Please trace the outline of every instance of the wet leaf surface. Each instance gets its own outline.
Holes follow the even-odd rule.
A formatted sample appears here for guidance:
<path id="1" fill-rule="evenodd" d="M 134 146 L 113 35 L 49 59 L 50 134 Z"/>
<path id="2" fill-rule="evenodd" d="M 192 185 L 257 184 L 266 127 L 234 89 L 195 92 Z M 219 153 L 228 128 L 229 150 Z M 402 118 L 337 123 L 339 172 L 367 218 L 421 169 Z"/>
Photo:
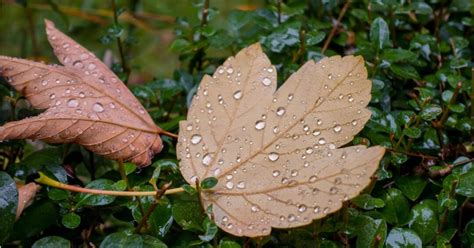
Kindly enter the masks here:
<path id="1" fill-rule="evenodd" d="M 205 209 L 212 204 L 214 220 L 223 230 L 237 236 L 263 236 L 270 233 L 271 227 L 286 228 L 305 225 L 338 210 L 343 202 L 357 195 L 370 181 L 384 152 L 383 148 L 358 146 L 339 148 L 350 141 L 364 126 L 371 113 L 365 108 L 370 99 L 371 85 L 361 57 L 348 56 L 343 58 L 336 56 L 324 59 L 317 63 L 309 61 L 295 73 L 277 91 L 276 70 L 262 51 L 258 43 L 241 51 L 218 67 L 213 76 L 205 75 L 191 104 L 187 120 L 180 123 L 179 143 L 177 147 L 181 172 L 190 185 L 209 177 L 218 179 L 217 185 L 209 190 L 203 190 L 202 198 Z"/>

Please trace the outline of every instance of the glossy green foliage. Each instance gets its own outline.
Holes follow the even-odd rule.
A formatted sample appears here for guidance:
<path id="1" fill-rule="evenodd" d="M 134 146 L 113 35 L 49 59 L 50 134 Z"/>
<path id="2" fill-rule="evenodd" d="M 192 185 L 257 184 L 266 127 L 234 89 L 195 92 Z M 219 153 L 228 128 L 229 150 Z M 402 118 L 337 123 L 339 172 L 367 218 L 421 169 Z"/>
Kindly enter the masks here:
<path id="1" fill-rule="evenodd" d="M 344 205 L 341 210 L 308 226 L 285 230 L 276 228 L 270 236 L 257 239 L 236 238 L 219 229 L 200 204 L 197 190 L 211 190 L 217 183 L 216 178 L 207 178 L 197 185 L 187 185 L 181 176 L 175 150 L 176 140 L 163 136 L 164 150 L 154 158 L 152 166 L 140 168 L 125 162 L 122 179 L 117 161 L 107 160 L 76 145 L 55 145 L 19 140 L 0 143 L 0 246 L 53 247 L 204 247 L 236 248 L 241 247 L 471 247 L 474 242 L 474 223 L 473 108 L 471 100 L 474 81 L 472 77 L 474 42 L 474 4 L 470 1 L 415 0 L 411 1 L 380 0 L 340 1 L 301 0 L 221 1 L 190 0 L 186 1 L 115 1 L 115 11 L 110 1 L 24 1 L 3 1 L 0 5 L 0 54 L 49 61 L 53 60 L 44 35 L 42 18 L 51 19 L 66 33 L 102 58 L 128 85 L 159 126 L 170 132 L 178 133 L 178 122 L 185 118 L 189 104 L 203 75 L 212 73 L 226 58 L 247 46 L 259 41 L 277 69 L 280 84 L 307 60 L 318 60 L 325 56 L 356 54 L 364 57 L 372 87 L 372 98 L 369 105 L 372 115 L 364 130 L 353 140 L 353 144 L 381 145 L 388 148 L 372 184 L 360 195 Z M 153 191 L 171 183 L 171 188 L 183 187 L 183 193 L 164 196 L 158 201 L 152 196 L 130 198 L 76 193 L 49 187 L 42 187 L 32 204 L 25 209 L 19 219 L 14 221 L 19 199 L 16 185 L 31 182 L 39 171 L 60 182 L 88 188 L 122 191 Z M 19 93 L 14 91 L 4 79 L 0 79 L 0 124 L 38 114 Z M 118 17 L 117 22 L 112 18 L 114 10 Z"/>

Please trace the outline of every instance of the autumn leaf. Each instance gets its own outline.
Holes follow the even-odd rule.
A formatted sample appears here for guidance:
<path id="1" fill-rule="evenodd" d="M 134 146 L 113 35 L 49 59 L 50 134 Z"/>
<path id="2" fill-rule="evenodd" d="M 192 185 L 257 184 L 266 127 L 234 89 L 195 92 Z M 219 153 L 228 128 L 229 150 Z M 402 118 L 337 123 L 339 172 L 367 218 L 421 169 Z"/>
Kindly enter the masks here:
<path id="1" fill-rule="evenodd" d="M 17 221 L 20 217 L 25 208 L 32 204 L 36 195 L 36 192 L 40 189 L 39 185 L 33 182 L 24 185 L 18 184 L 17 183 L 18 195 L 18 202 L 16 215 L 16 219 Z"/>
<path id="2" fill-rule="evenodd" d="M 194 185 L 196 180 L 202 181 L 209 177 L 217 177 L 218 183 L 214 188 L 202 191 L 201 199 L 205 208 L 212 205 L 212 217 L 222 229 L 234 235 L 251 237 L 268 235 L 272 228 L 287 228 L 305 225 L 340 209 L 343 202 L 354 197 L 369 184 L 385 151 L 382 147 L 353 146 L 340 148 L 353 139 L 370 117 L 371 113 L 366 107 L 370 99 L 371 86 L 362 58 L 353 56 L 325 58 L 318 62 L 308 61 L 277 90 L 276 70 L 257 43 L 243 50 L 220 66 L 212 76 L 204 76 L 189 111 L 187 120 L 180 123 L 178 146 L 181 172 L 188 183 Z"/>
<path id="3" fill-rule="evenodd" d="M 27 98 L 35 108 L 47 110 L 38 116 L 18 121 L 10 122 L 0 128 L 0 140 L 17 139 L 37 139 L 52 143 L 77 143 L 94 152 L 111 159 L 119 159 L 133 162 L 140 166 L 145 166 L 150 164 L 152 156 L 162 150 L 162 143 L 159 136 L 161 129 L 156 126 L 147 112 L 124 84 L 98 59 L 90 52 L 65 35 L 55 28 L 52 22 L 46 20 L 46 30 L 49 42 L 52 46 L 57 57 L 64 66 L 44 64 L 21 59 L 0 56 L 0 76 L 5 77 L 10 84 Z"/>

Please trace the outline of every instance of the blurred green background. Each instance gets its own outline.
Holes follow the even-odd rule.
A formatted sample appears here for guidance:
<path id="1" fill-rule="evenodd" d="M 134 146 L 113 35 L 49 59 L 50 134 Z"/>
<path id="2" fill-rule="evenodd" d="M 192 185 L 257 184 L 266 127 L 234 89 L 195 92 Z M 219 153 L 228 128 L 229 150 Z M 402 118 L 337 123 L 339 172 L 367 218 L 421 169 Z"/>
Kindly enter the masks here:
<path id="1" fill-rule="evenodd" d="M 113 53 L 114 63 L 120 60 L 116 41 L 104 42 L 107 30 L 114 26 L 113 12 L 110 1 L 87 0 L 83 1 L 75 0 L 64 0 L 58 1 L 48 0 L 26 1 L 0 0 L 0 29 L 2 33 L 0 37 L 0 54 L 10 56 L 26 58 L 57 63 L 46 39 L 43 19 L 48 19 L 54 22 L 58 28 L 102 59 L 106 53 Z M 128 63 L 132 68 L 129 82 L 134 85 L 155 78 L 169 77 L 179 65 L 178 55 L 170 51 L 169 47 L 174 38 L 174 31 L 177 17 L 187 17 L 190 23 L 199 23 L 198 8 L 193 6 L 194 2 L 186 0 L 142 0 L 122 1 L 118 0 L 115 2 L 117 11 L 125 11 L 119 15 L 118 20 L 123 29 L 124 37 L 134 37 L 124 41 L 124 48 Z M 230 1 L 213 1 L 212 6 L 220 12 L 210 23 L 214 28 L 223 28 L 227 25 L 226 18 L 232 9 L 250 10 L 255 9 L 263 5 L 265 1 L 239 0 Z M 219 56 L 226 57 L 231 53 L 221 50 Z"/>

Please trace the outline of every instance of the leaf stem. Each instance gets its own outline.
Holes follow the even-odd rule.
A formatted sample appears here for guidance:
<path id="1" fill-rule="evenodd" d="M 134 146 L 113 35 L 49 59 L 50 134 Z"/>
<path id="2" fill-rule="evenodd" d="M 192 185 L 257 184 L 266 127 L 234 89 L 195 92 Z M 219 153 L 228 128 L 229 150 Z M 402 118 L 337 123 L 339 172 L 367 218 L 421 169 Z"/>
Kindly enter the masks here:
<path id="1" fill-rule="evenodd" d="M 124 83 L 126 84 L 128 83 L 128 79 L 131 71 L 128 65 L 126 60 L 122 41 L 120 37 L 117 37 L 116 39 L 121 60 L 121 64 L 124 74 L 125 72 L 125 76 Z M 116 0 L 111 0 L 111 4 L 113 13 L 114 24 L 116 27 L 119 26 L 117 12 L 115 1 Z"/>
<path id="2" fill-rule="evenodd" d="M 331 31 L 321 50 L 321 53 L 324 54 L 333 38 L 339 26 L 341 21 L 345 14 L 351 2 L 350 0 L 346 0 L 345 4 L 344 5 L 339 14 L 338 18 Z"/>
<path id="3" fill-rule="evenodd" d="M 65 184 L 57 181 L 47 176 L 43 172 L 38 172 L 40 177 L 34 180 L 38 183 L 52 187 L 74 192 L 90 194 L 97 195 L 123 196 L 129 197 L 144 196 L 156 196 L 157 191 L 121 191 L 105 190 L 84 188 L 82 187 Z M 181 188 L 175 188 L 167 190 L 163 195 L 169 195 L 184 192 L 184 189 L 180 187 Z"/>
<path id="4" fill-rule="evenodd" d="M 178 135 L 164 130 L 160 130 L 158 133 L 172 138 L 174 139 L 178 139 Z"/>

